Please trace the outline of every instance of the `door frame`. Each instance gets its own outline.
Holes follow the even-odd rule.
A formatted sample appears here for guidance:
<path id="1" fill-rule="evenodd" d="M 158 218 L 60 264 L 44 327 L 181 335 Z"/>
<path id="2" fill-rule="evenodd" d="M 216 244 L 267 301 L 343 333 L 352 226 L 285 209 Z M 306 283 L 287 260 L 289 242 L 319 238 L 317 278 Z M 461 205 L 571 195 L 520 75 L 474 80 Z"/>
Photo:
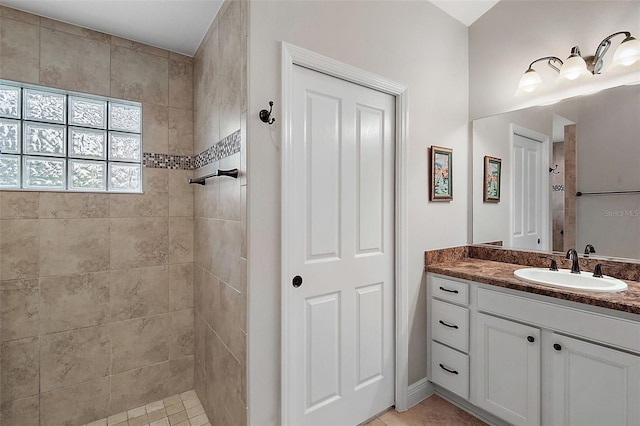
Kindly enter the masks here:
<path id="1" fill-rule="evenodd" d="M 548 171 L 550 159 L 550 139 L 549 135 L 535 131 L 519 125 L 511 123 L 509 129 L 509 142 L 510 162 L 513 163 L 514 147 L 514 135 L 516 135 L 527 138 L 542 144 L 540 169 L 541 183 L 541 207 L 542 213 L 541 224 L 543 244 L 536 250 L 550 251 L 551 247 L 550 241 L 551 235 L 550 204 L 549 171 Z M 510 172 L 511 192 L 510 196 L 512 201 L 509 204 L 509 246 L 513 247 L 513 215 L 514 205 L 513 200 L 515 172 L 515 165 L 512 163 Z"/>
<path id="2" fill-rule="evenodd" d="M 289 255 L 291 249 L 290 244 L 294 232 L 291 228 L 293 207 L 292 184 L 292 162 L 293 67 L 297 65 L 394 96 L 396 112 L 395 157 L 395 195 L 394 199 L 395 225 L 395 375 L 395 404 L 398 411 L 407 410 L 408 384 L 408 311 L 408 179 L 407 168 L 408 114 L 408 87 L 385 78 L 286 42 L 282 42 L 281 73 L 282 102 L 281 199 L 281 260 L 281 422 L 285 425 L 290 424 L 288 417 L 289 407 L 287 397 L 289 390 L 289 373 L 286 367 L 289 363 L 290 337 L 288 332 L 289 322 L 289 278 L 292 274 L 292 260 Z"/>

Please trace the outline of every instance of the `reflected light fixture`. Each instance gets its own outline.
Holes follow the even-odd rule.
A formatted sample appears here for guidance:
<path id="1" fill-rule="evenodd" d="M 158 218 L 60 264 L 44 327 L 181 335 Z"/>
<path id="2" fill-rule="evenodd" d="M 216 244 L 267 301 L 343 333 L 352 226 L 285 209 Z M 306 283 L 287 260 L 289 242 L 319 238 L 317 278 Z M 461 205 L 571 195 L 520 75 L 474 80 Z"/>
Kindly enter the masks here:
<path id="1" fill-rule="evenodd" d="M 553 56 L 549 56 L 537 59 L 532 62 L 520 81 L 516 95 L 526 94 L 536 91 L 542 84 L 542 79 L 532 67 L 536 62 L 547 61 L 548 65 L 559 73 L 555 83 L 566 84 L 578 83 L 590 79 L 593 75 L 602 73 L 603 65 L 603 59 L 612 44 L 611 40 L 618 35 L 624 35 L 625 37 L 615 51 L 611 63 L 605 71 L 612 72 L 640 69 L 640 41 L 631 36 L 631 32 L 623 31 L 608 35 L 598 46 L 594 56 L 582 57 L 579 47 L 575 45 L 571 50 L 571 54 L 564 62 Z M 554 63 L 561 65 L 559 69 Z"/>

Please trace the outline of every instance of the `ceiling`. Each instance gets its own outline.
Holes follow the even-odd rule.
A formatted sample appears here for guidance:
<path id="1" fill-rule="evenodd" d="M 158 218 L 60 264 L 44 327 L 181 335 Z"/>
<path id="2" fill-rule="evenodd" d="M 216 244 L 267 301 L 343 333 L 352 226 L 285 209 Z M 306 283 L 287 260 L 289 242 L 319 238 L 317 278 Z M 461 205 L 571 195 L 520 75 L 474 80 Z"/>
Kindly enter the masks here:
<path id="1" fill-rule="evenodd" d="M 223 0 L 160 0 L 156 1 L 146 0 L 1 0 L 3 5 L 110 34 L 191 56 L 193 56 L 222 4 Z M 500 0 L 431 0 L 432 3 L 467 26 L 476 20 Z"/>

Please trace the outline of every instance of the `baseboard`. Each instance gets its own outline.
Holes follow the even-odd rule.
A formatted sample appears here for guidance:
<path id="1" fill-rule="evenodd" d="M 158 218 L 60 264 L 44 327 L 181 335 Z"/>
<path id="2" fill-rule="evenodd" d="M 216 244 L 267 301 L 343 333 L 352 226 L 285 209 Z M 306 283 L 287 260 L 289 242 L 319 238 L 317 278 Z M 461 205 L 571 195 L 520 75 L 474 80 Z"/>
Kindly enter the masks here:
<path id="1" fill-rule="evenodd" d="M 429 396 L 435 392 L 433 387 L 426 377 L 412 384 L 408 388 L 407 403 L 408 409 L 416 405 L 425 399 Z"/>

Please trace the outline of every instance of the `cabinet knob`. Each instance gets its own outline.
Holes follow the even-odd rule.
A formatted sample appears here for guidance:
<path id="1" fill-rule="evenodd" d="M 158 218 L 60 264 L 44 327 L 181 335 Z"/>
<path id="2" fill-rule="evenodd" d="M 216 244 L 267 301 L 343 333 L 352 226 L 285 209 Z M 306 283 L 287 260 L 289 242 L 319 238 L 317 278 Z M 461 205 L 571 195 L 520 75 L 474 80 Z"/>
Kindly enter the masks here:
<path id="1" fill-rule="evenodd" d="M 557 351 L 561 351 L 562 347 L 560 344 L 556 343 L 553 346 L 553 348 Z"/>
<path id="2" fill-rule="evenodd" d="M 535 340 L 536 339 L 532 336 L 527 336 L 527 341 L 531 343 L 533 343 Z"/>

